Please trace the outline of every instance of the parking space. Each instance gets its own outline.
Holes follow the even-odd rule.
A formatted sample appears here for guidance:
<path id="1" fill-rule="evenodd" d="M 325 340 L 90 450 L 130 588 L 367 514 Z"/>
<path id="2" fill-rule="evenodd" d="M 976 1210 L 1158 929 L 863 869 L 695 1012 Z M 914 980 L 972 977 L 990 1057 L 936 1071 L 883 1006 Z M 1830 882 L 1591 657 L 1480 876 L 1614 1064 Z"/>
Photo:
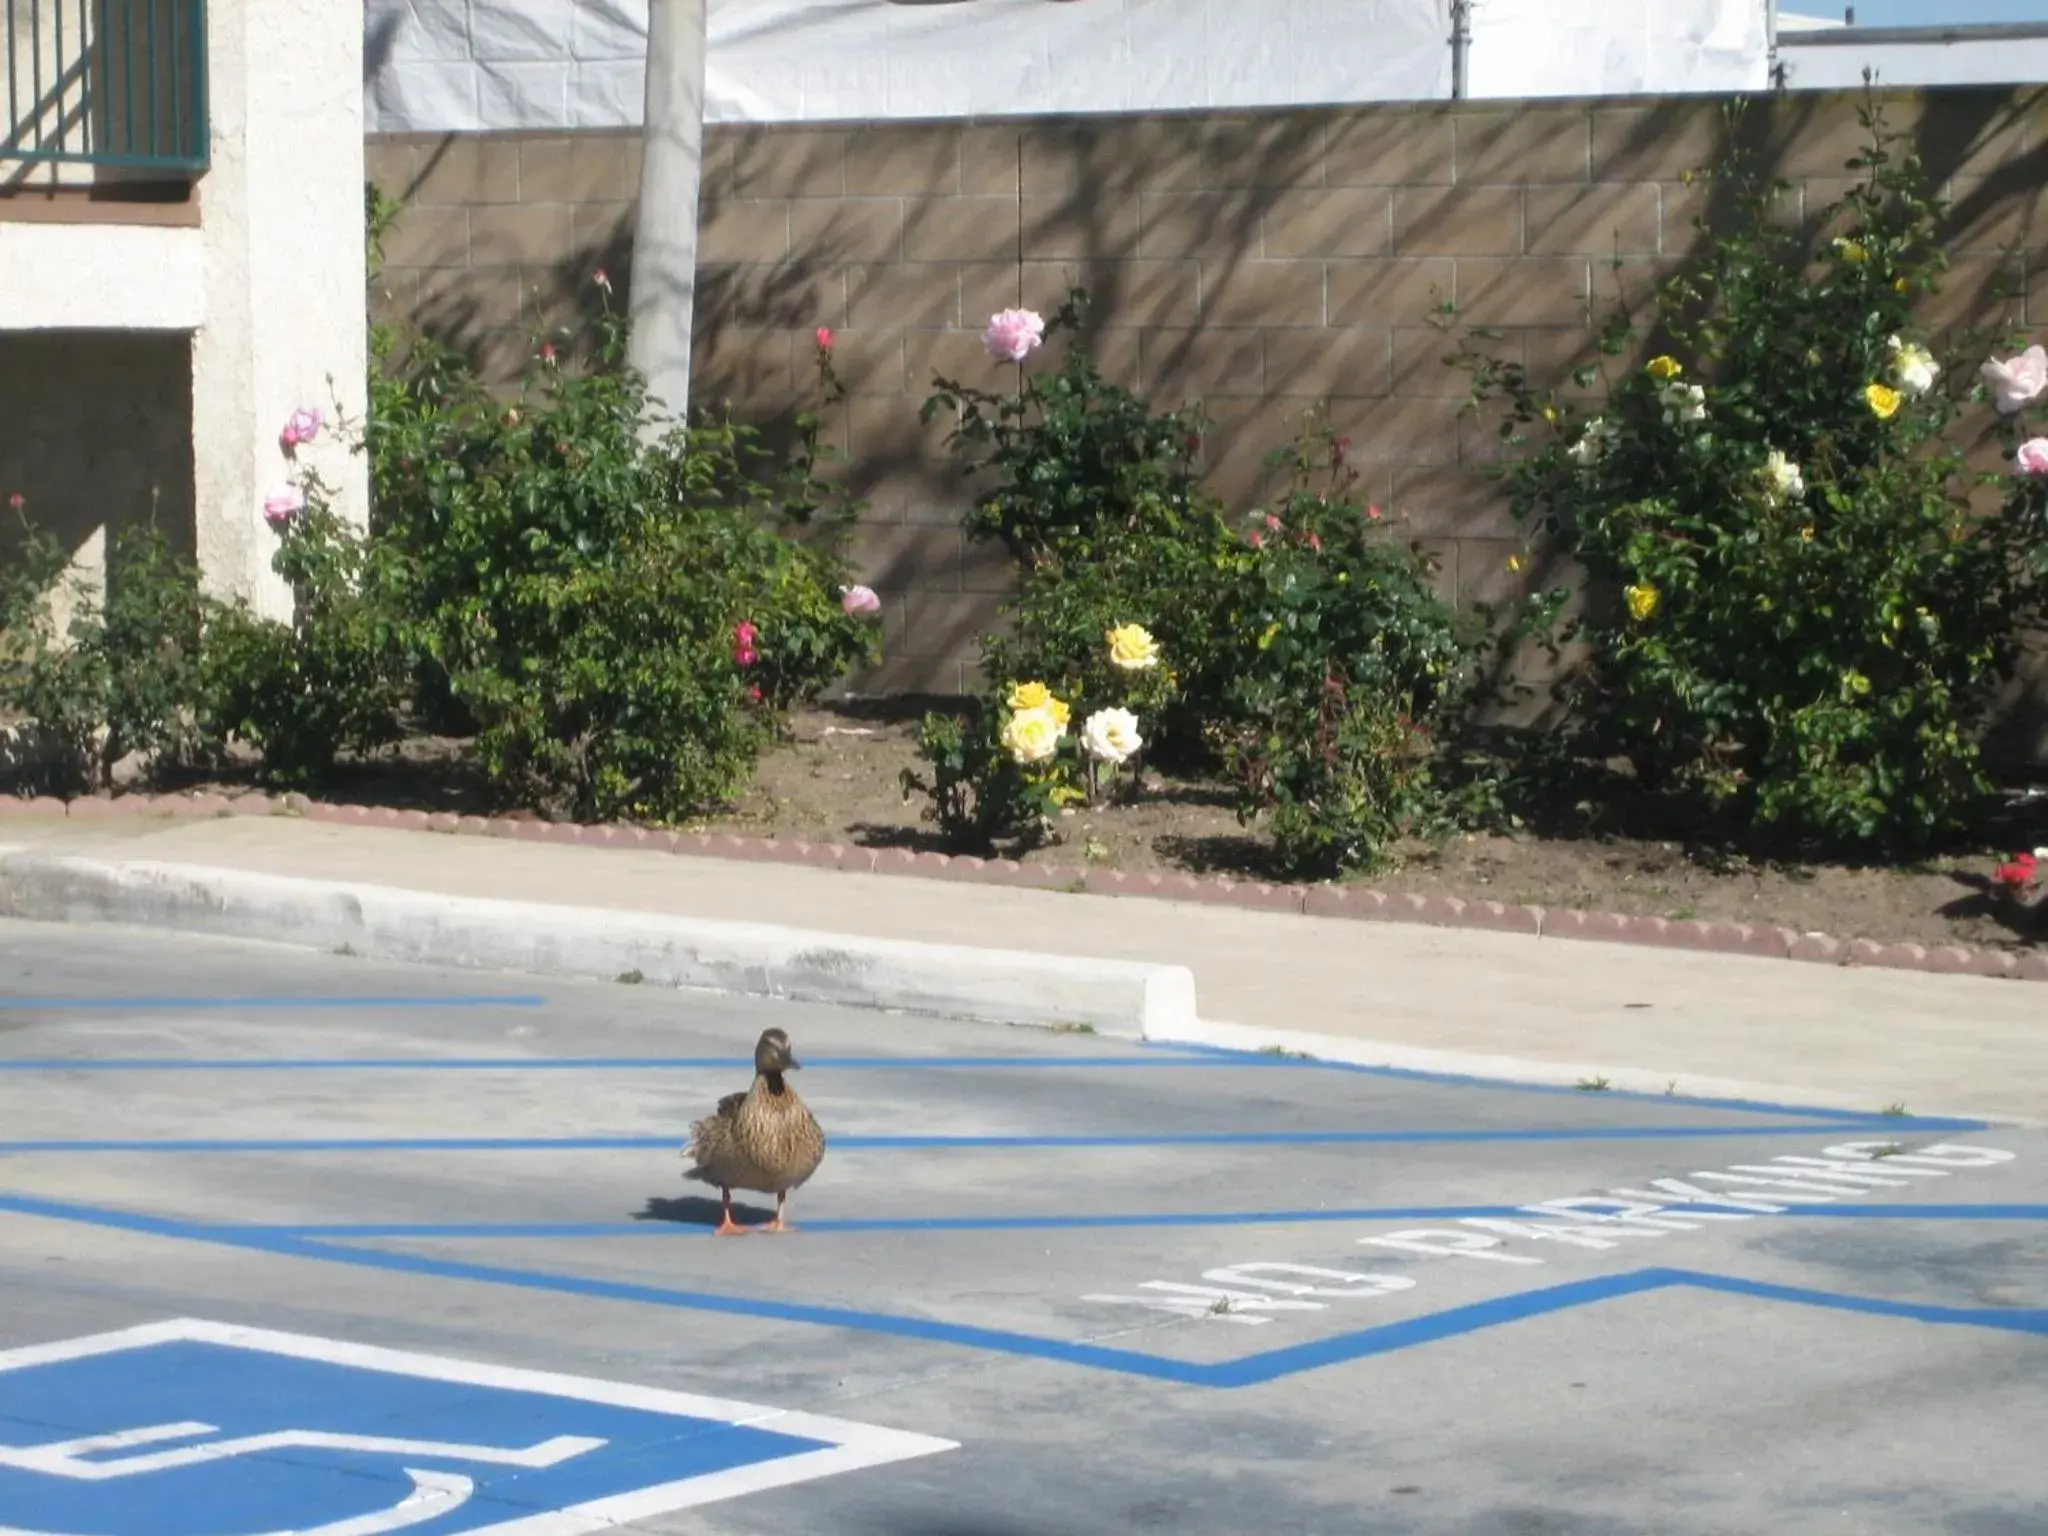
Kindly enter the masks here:
<path id="1" fill-rule="evenodd" d="M 2048 1480 L 2030 1449 L 2048 1441 L 2048 1185 L 2039 1131 L 1913 1117 L 1527 1088 L 783 1004 L 413 968 L 214 942 L 0 924 L 0 1454 L 0 1528 L 77 1536 L 596 1530 L 1035 1536 L 1156 1529 L 1196 1532 L 2035 1532 L 2048 1528 Z M 790 1204 L 797 1233 L 715 1240 L 716 1194 L 682 1179 L 687 1123 L 746 1082 L 752 1039 L 771 1022 L 788 1030 L 806 1067 L 794 1080 L 831 1138 L 824 1169 Z"/>

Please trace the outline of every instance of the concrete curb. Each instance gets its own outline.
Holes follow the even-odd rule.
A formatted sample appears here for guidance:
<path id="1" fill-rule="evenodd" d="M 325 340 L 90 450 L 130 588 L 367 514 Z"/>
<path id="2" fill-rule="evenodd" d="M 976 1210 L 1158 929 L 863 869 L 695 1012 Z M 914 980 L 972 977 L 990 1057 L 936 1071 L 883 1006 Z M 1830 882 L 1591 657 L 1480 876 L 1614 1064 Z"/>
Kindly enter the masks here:
<path id="1" fill-rule="evenodd" d="M 843 845 L 509 818 L 489 818 L 314 801 L 303 795 L 248 794 L 231 799 L 213 795 L 125 795 L 110 799 L 0 799 L 0 822 L 15 818 L 125 819 L 284 815 L 355 826 L 485 836 L 586 847 L 617 847 L 746 862 L 794 863 L 819 868 L 1178 901 L 1324 917 L 1424 925 L 1826 964 L 2027 981 L 2048 981 L 2048 954 L 1840 938 L 1773 925 L 1675 920 L 1328 885 L 1290 886 L 1176 875 L 1146 875 Z"/>
<path id="2" fill-rule="evenodd" d="M 1050 1027 L 1081 1026 L 1126 1039 L 1194 1027 L 1196 1010 L 1194 975 L 1184 967 L 853 937 L 746 923 L 452 896 L 352 882 L 313 880 L 150 861 L 111 862 L 0 847 L 0 916 L 46 921 L 110 923 L 352 952 L 378 958 L 607 981 L 635 971 L 649 984 L 930 1014 L 969 1021 Z"/>

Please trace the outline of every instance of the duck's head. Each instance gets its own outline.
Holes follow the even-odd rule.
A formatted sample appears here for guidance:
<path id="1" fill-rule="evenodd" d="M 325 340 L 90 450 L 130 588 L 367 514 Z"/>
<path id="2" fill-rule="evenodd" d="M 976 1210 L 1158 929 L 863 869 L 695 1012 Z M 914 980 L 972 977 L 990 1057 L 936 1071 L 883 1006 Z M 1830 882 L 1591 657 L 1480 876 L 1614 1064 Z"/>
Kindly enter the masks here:
<path id="1" fill-rule="evenodd" d="M 779 1074 L 799 1069 L 800 1063 L 794 1055 L 787 1033 L 778 1028 L 770 1028 L 762 1033 L 757 1044 L 754 1058 L 757 1074 Z"/>

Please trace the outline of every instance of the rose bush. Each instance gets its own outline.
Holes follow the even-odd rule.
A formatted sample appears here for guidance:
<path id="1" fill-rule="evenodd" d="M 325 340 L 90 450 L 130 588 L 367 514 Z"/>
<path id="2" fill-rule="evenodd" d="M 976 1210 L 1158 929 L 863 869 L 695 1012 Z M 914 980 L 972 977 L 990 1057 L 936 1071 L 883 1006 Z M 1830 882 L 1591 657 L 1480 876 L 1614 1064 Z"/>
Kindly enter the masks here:
<path id="1" fill-rule="evenodd" d="M 1948 265 L 1940 237 L 1944 210 L 1919 163 L 1868 109 L 1869 148 L 1851 164 L 1858 181 L 1807 227 L 1776 216 L 1785 188 L 1738 153 L 1709 174 L 1737 210 L 1697 257 L 1657 288 L 1641 323 L 1624 311 L 1604 331 L 1601 364 L 1578 371 L 1572 392 L 1538 387 L 1520 364 L 1491 356 L 1474 330 L 1460 349 L 1478 405 L 1503 405 L 1504 475 L 1515 515 L 1560 542 L 1593 576 L 1592 601 L 1564 637 L 1584 642 L 1589 659 L 1561 690 L 1584 729 L 1587 756 L 1626 759 L 1641 783 L 1732 829 L 1770 826 L 1817 845 L 1920 849 L 1964 826 L 1987 787 L 1977 744 L 1991 696 L 2010 671 L 2015 635 L 2040 610 L 2040 535 L 2048 488 L 2039 478 L 1995 476 L 2007 499 L 2003 515 L 1977 516 L 1974 477 L 1950 433 L 1965 400 L 1915 329 L 1914 313 Z M 1983 367 L 1983 385 L 2017 439 L 2021 412 L 2048 390 L 2048 353 L 2037 347 Z M 1661 350 L 1643 367 L 1625 362 L 1646 332 Z M 1581 400 L 1604 382 L 1604 398 L 1590 414 Z M 1811 246 L 1814 225 L 1835 238 Z M 2022 472 L 2037 460 L 2018 445 Z"/>
<path id="2" fill-rule="evenodd" d="M 1427 566 L 1395 540 L 1388 519 L 1355 499 L 1357 477 L 1321 420 L 1275 461 L 1291 488 L 1241 536 L 1195 468 L 1206 423 L 1192 410 L 1160 412 L 1103 378 L 1080 339 L 1086 297 L 1077 291 L 1048 325 L 1010 311 L 989 322 L 989 354 L 1009 362 L 1028 336 L 1066 342 L 1059 367 L 1023 376 L 1015 394 L 997 394 L 941 377 L 925 412 L 953 414 L 952 446 L 992 483 L 965 519 L 970 538 L 1001 540 L 1017 566 L 1011 634 L 982 646 L 989 689 L 970 716 L 927 718 L 919 745 L 926 767 L 903 778 L 947 836 L 969 846 L 1020 845 L 1052 835 L 1060 809 L 1139 793 L 1143 764 L 1230 772 L 1245 820 L 1270 825 L 1280 862 L 1302 873 L 1370 866 L 1399 835 L 1443 824 L 1442 745 L 1469 696 L 1471 639 L 1432 592 Z M 1066 710 L 1081 712 L 1080 733 L 1069 731 Z"/>
<path id="3" fill-rule="evenodd" d="M 605 298 L 588 369 L 572 375 L 544 344 L 515 400 L 496 400 L 444 350 L 420 343 L 378 382 L 368 434 L 377 506 L 376 538 L 402 563 L 402 606 L 418 621 L 420 690 L 455 730 L 474 731 L 476 759 L 506 798 L 558 816 L 674 822 L 718 805 L 744 785 L 781 715 L 877 652 L 879 598 L 855 584 L 836 546 L 849 512 L 815 473 L 817 418 L 803 418 L 793 455 L 777 460 L 748 428 L 719 421 L 671 429 L 653 445 L 640 441 L 646 388 L 625 360 L 625 329 Z M 816 359 L 829 396 L 834 384 L 829 336 L 819 334 Z M 809 525 L 808 541 L 784 536 L 795 525 Z"/>
<path id="4" fill-rule="evenodd" d="M 402 718 L 417 639 L 401 599 L 401 570 L 389 546 L 363 537 L 330 508 L 327 486 L 308 473 L 289 516 L 271 520 L 280 535 L 272 566 L 292 587 L 293 611 L 290 620 L 268 620 L 241 603 L 213 611 L 205 629 L 200 712 L 209 739 L 224 749 L 238 744 L 255 753 L 259 780 L 280 785 L 306 785 L 329 775 L 342 752 L 367 753 L 397 740 L 403 734 Z"/>
<path id="5" fill-rule="evenodd" d="M 12 559 L 0 571 L 0 713 L 20 722 L 9 740 L 5 766 L 18 785 L 65 796 L 110 787 L 116 765 L 134 755 L 147 776 L 205 760 L 208 750 L 197 707 L 202 628 L 210 606 L 200 594 L 197 569 L 152 523 L 119 526 L 108 543 L 105 590 L 76 575 L 64 543 L 32 523 L 25 500 L 16 494 L 9 503 L 24 525 Z M 54 598 L 64 596 L 71 616 L 60 631 Z"/>

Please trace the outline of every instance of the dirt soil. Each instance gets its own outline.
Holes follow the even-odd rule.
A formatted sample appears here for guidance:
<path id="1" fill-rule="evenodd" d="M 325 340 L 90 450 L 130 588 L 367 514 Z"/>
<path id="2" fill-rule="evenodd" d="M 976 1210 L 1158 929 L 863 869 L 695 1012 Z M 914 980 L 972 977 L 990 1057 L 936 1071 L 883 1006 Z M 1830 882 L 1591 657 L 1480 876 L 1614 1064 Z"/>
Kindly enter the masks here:
<path id="1" fill-rule="evenodd" d="M 1993 896 L 1988 876 L 2011 850 L 1980 849 L 1905 868 L 1759 862 L 1672 842 L 1591 835 L 1562 837 L 1468 835 L 1402 849 L 1397 869 L 1359 882 L 1378 889 L 1688 919 L 1773 924 L 1850 939 L 2013 949 L 2029 947 L 2038 938 L 2028 910 Z M 816 711 L 794 719 L 794 742 L 764 758 L 755 786 L 731 814 L 703 823 L 707 830 L 944 852 L 944 844 L 919 816 L 923 801 L 902 799 L 898 775 L 916 764 L 914 722 Z M 1240 827 L 1222 786 L 1169 782 L 1150 774 L 1138 803 L 1063 816 L 1056 844 L 1023 856 L 1027 862 L 1272 879 L 1257 828 Z M 2048 800 L 2029 841 L 2048 844 Z"/>
<path id="2" fill-rule="evenodd" d="M 1384 890 L 1661 917 L 1769 924 L 1852 939 L 2020 950 L 2048 941 L 2048 899 L 2035 909 L 1995 895 L 1989 875 L 2013 851 L 2048 843 L 2048 796 L 2017 797 L 1990 845 L 1908 866 L 1863 867 L 1743 857 L 1679 841 L 1574 832 L 1570 835 L 1470 835 L 1402 847 L 1394 869 L 1357 882 Z M 792 719 L 792 740 L 763 756 L 754 786 L 730 812 L 693 825 L 692 829 L 923 851 L 951 851 L 900 790 L 901 772 L 916 765 L 914 720 L 902 710 L 809 710 Z M 1067 812 L 1052 845 L 1022 855 L 1026 862 L 1275 881 L 1260 828 L 1239 826 L 1227 787 L 1147 775 L 1135 804 Z M 319 795 L 337 801 L 499 815 L 462 759 L 462 742 L 415 736 L 393 754 L 344 769 Z M 182 785 L 233 794 L 249 788 L 245 781 Z"/>

